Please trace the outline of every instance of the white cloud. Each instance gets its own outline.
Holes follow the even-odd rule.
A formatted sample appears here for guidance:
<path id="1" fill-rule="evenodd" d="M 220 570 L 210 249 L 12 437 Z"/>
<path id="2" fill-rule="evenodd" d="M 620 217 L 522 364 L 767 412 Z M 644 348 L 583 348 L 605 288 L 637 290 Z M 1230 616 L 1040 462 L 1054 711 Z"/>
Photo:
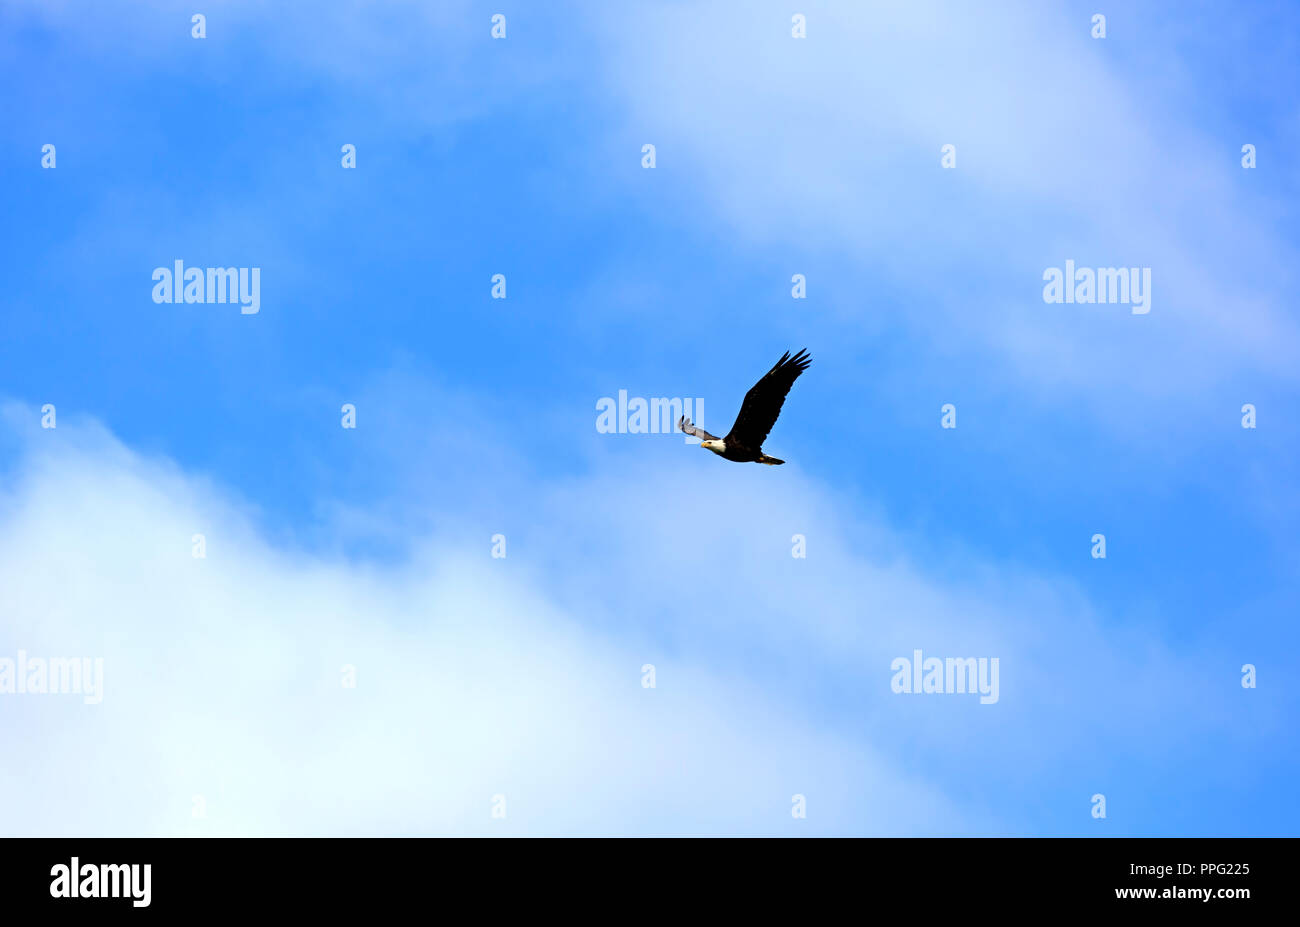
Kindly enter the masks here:
<path id="1" fill-rule="evenodd" d="M 598 128 L 574 139 L 572 168 L 617 202 L 646 187 L 646 217 L 680 225 L 688 235 L 739 243 L 759 262 L 783 268 L 800 256 L 819 263 L 814 284 L 829 318 L 859 317 L 865 338 L 890 324 L 919 333 L 935 355 L 910 358 L 908 366 L 970 364 L 984 382 L 993 374 L 1113 406 L 1134 394 L 1183 398 L 1239 376 L 1264 376 L 1294 384 L 1300 332 L 1287 309 L 1296 263 L 1271 175 L 1238 167 L 1240 139 L 1201 113 L 1178 49 L 1190 30 L 1213 34 L 1216 14 L 1180 13 L 1177 41 L 1147 27 L 1137 61 L 1121 53 L 1140 23 L 1115 15 L 1107 40 L 1092 40 L 1088 16 L 1023 3 L 990 8 L 919 2 L 811 4 L 807 40 L 789 38 L 789 9 L 779 3 L 573 6 L 516 21 L 512 38 L 493 44 L 484 7 L 396 4 L 384 10 L 333 3 L 293 12 L 234 2 L 209 18 L 210 48 L 197 57 L 184 20 L 165 4 L 137 8 L 129 26 L 149 39 L 122 67 L 174 68 L 226 80 L 235 47 L 275 62 L 275 79 L 289 86 L 327 83 L 384 125 L 367 157 L 385 157 L 383 139 L 435 133 L 439 145 L 451 145 L 460 124 L 517 104 L 551 109 L 580 96 Z M 1135 319 L 1122 307 L 1047 306 L 1041 300 L 1043 270 L 1069 258 L 1084 266 L 1150 266 L 1154 277 L 1153 313 Z M 114 58 L 123 21 L 119 12 L 35 2 L 21 8 L 79 47 Z M 245 207 L 212 204 L 264 255 L 308 278 Z M 650 187 L 638 169 L 619 170 L 650 139 L 658 145 L 660 165 Z M 295 210 L 317 216 L 322 205 L 314 186 L 296 193 Z M 940 145 L 958 146 L 958 169 L 939 168 Z M 641 293 L 647 284 L 621 273 L 620 289 Z M 266 152 L 299 164 L 299 151 Z M 313 169 L 336 176 L 333 158 Z"/>
<path id="2" fill-rule="evenodd" d="M 1273 182 L 1238 166 L 1240 142 L 1198 117 L 1195 100 L 1110 52 L 1124 43 L 1125 20 L 1114 17 L 1110 45 L 1090 39 L 1088 19 L 1030 4 L 991 8 L 960 3 L 816 4 L 807 9 L 808 39 L 792 39 L 785 5 L 716 3 L 608 9 L 597 26 L 619 122 L 610 128 L 611 145 L 653 139 L 661 162 L 653 184 L 661 213 L 743 243 L 768 260 L 815 255 L 819 261 L 818 287 L 874 328 L 882 314 L 925 334 L 942 353 L 958 344 L 966 360 L 978 346 L 1010 366 L 1014 376 L 1097 396 L 1116 390 L 1168 396 L 1200 391 L 1233 374 L 1259 371 L 1293 382 L 1300 335 L 1287 309 L 1296 260 L 1267 205 Z M 1095 266 L 1151 266 L 1155 277 L 1152 315 L 1135 320 L 1124 307 L 1044 306 L 1040 273 L 1068 258 Z M 906 304 L 882 303 L 873 293 L 883 279 L 908 291 Z M 1176 55 L 1146 34 L 1143 60 Z M 957 145 L 957 169 L 940 168 L 940 147 Z"/>
<path id="3" fill-rule="evenodd" d="M 900 550 L 903 540 L 786 466 L 778 483 L 759 469 L 693 461 L 675 440 L 667 467 L 644 438 L 636 455 L 610 448 L 611 476 L 523 487 L 508 503 L 514 519 L 467 533 L 474 511 L 461 511 L 397 563 L 380 564 L 287 549 L 267 542 L 254 513 L 202 479 L 132 453 L 100 429 L 63 420 L 56 432 L 22 427 L 23 462 L 0 508 L 0 586 L 6 594 L 0 653 L 104 657 L 103 704 L 62 696 L 3 696 L 7 737 L 14 746 L 0 766 L 6 832 L 21 834 L 240 833 L 1007 833 L 1031 827 L 1017 788 L 1058 788 L 1096 767 L 1095 738 L 1152 750 L 1177 741 L 1214 701 L 1213 667 L 1171 651 L 1149 634 L 1101 620 L 1069 586 L 962 554 L 921 569 Z M 1002 699 L 991 707 L 963 697 L 890 694 L 889 660 L 919 647 L 932 656 L 999 656 Z M 793 822 L 788 806 L 795 792 L 809 796 L 809 820 Z M 509 557 L 493 561 L 488 537 L 505 531 Z M 789 537 L 808 535 L 808 560 L 790 558 Z M 7 429 L 37 420 L 31 409 L 9 408 Z M 657 666 L 657 689 L 639 685 L 643 663 Z M 488 817 L 496 794 L 507 797 L 507 821 Z M 206 535 L 207 559 L 191 558 L 190 537 Z M 344 664 L 357 667 L 357 688 L 340 685 Z M 194 795 L 205 796 L 208 818 L 191 818 Z"/>
<path id="4" fill-rule="evenodd" d="M 140 459 L 97 430 L 61 424 L 57 432 L 37 432 L 0 521 L 0 587 L 6 591 L 0 653 L 104 657 L 105 699 L 97 706 L 69 696 L 3 696 L 7 750 L 0 768 L 4 831 L 12 834 L 699 833 L 956 832 L 972 822 L 932 788 L 902 776 L 872 750 L 789 702 L 773 698 L 754 680 L 721 675 L 684 653 L 654 657 L 634 639 L 585 627 L 528 577 L 527 557 L 490 560 L 486 536 L 481 551 L 452 550 L 433 541 L 400 566 L 363 565 L 274 549 L 220 492 L 162 462 Z M 810 821 L 794 822 L 788 812 L 793 793 L 809 795 Z M 658 665 L 658 688 L 640 687 L 643 662 Z M 493 794 L 507 796 L 505 822 L 488 817 Z M 207 559 L 191 557 L 190 537 L 206 534 Z M 357 688 L 341 687 L 342 665 L 357 667 Z M 195 794 L 205 797 L 207 818 L 190 816 Z"/>

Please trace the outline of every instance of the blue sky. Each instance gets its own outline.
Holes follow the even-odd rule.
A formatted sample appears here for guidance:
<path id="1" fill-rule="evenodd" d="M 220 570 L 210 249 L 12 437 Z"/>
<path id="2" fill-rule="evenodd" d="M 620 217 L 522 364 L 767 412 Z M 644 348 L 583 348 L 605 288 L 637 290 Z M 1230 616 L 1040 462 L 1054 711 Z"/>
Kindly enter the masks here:
<path id="1" fill-rule="evenodd" d="M 5 107 L 0 149 L 5 335 L 0 341 L 0 535 L 9 599 L 0 650 L 105 655 L 105 702 L 4 699 L 7 726 L 45 764 L 0 764 L 15 832 L 273 833 L 1295 834 L 1297 666 L 1297 186 L 1296 10 L 1286 4 L 1136 4 L 1109 12 L 1103 40 L 1082 4 L 803 4 L 809 36 L 792 40 L 788 4 L 323 4 L 97 5 L 21 2 L 0 10 Z M 814 357 L 765 447 L 785 468 L 732 466 L 668 436 L 598 433 L 595 402 L 607 395 L 703 397 L 705 428 L 725 432 L 746 389 L 784 351 L 807 346 Z M 891 693 L 889 662 L 918 648 L 937 656 L 999 656 L 1001 701 Z M 1065 263 L 1152 268 L 1152 309 L 1044 303 L 1042 273 Z M 261 309 L 152 303 L 152 271 L 186 265 L 261 267 Z M 74 755 L 117 770 L 118 808 L 72 765 Z M 359 666 L 358 688 L 339 692 L 338 664 Z M 790 298 L 792 274 L 807 275 L 808 299 Z M 791 795 L 807 795 L 808 819 L 791 819 Z M 208 537 L 209 558 L 192 560 L 192 533 Z M 487 814 L 496 793 L 511 802 L 505 821 Z M 75 813 L 57 799 L 70 788 L 87 796 Z M 940 428 L 942 404 L 956 405 L 958 428 Z M 1242 664 L 1257 665 L 1258 688 L 1241 688 Z M 357 405 L 357 429 L 339 427 L 345 402 Z M 58 428 L 40 428 L 43 404 L 57 406 Z M 1258 428 L 1241 428 L 1242 404 L 1257 406 Z M 191 38 L 192 13 L 206 14 L 207 38 Z M 1107 819 L 1091 817 L 1092 794 L 1107 795 Z M 341 145 L 356 145 L 357 169 L 341 168 Z M 807 537 L 807 559 L 791 557 L 791 535 Z M 507 275 L 508 298 L 490 298 L 496 273 Z"/>

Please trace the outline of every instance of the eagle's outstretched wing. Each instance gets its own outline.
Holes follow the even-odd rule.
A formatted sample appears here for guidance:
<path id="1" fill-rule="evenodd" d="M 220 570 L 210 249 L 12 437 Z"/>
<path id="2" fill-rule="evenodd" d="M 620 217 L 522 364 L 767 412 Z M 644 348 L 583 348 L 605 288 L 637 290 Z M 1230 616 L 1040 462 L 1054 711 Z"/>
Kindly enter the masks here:
<path id="1" fill-rule="evenodd" d="M 785 399 L 795 380 L 811 363 L 806 349 L 791 357 L 788 351 L 747 393 L 739 413 L 726 440 L 753 450 L 759 450 L 777 420 Z"/>
<path id="2" fill-rule="evenodd" d="M 702 440 L 717 440 L 717 437 L 700 428 L 694 426 L 688 418 L 682 416 L 677 426 L 686 434 L 699 437 Z"/>

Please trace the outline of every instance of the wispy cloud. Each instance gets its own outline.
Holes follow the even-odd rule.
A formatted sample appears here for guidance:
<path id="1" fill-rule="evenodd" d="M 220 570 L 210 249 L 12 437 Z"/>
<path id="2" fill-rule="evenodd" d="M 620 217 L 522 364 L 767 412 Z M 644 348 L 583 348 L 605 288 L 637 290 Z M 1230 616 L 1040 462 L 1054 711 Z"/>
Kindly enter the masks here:
<path id="1" fill-rule="evenodd" d="M 104 701 L 0 695 L 6 734 L 17 745 L 0 764 L 1 819 L 12 833 L 1164 833 L 1275 833 L 1296 825 L 1275 798 L 1295 775 L 1294 544 L 1295 228 L 1277 151 L 1293 150 L 1285 31 L 1234 10 L 1231 34 L 1214 31 L 1214 13 L 1150 5 L 1093 41 L 1086 13 L 1036 5 L 808 4 L 808 39 L 789 38 L 790 9 L 773 4 L 568 5 L 510 13 L 510 39 L 492 42 L 487 5 L 224 3 L 209 12 L 208 40 L 189 39 L 189 12 L 161 2 L 112 7 L 32 1 L 0 10 L 15 105 L 0 152 L 16 227 L 0 251 L 9 290 L 0 392 L 23 401 L 0 414 L 0 654 L 104 658 Z M 767 449 L 791 462 L 776 473 L 718 463 L 672 436 L 599 434 L 594 401 L 619 393 L 705 397 L 708 428 L 725 430 L 747 385 L 782 350 L 808 345 L 818 361 L 793 394 Z M 264 268 L 259 315 L 152 303 L 150 271 L 173 262 Z M 1152 309 L 1042 302 L 1042 272 L 1065 263 L 1152 268 Z M 892 693 L 892 660 L 925 656 L 999 659 L 999 700 Z M 1245 49 L 1271 69 L 1269 87 L 1222 79 Z M 47 139 L 60 143 L 59 169 L 41 172 L 34 155 Z M 1110 534 L 1111 560 L 1088 558 L 1091 532 Z M 1238 166 L 1244 141 L 1260 142 L 1259 170 Z M 960 406 L 960 430 L 937 427 L 945 402 Z M 1094 822 L 1087 799 L 1100 790 L 1114 814 Z M 494 273 L 510 275 L 509 301 L 488 297 Z M 58 403 L 58 429 L 36 426 L 43 402 Z M 358 430 L 339 429 L 340 403 L 357 404 Z M 808 274 L 809 300 L 789 299 L 793 272 Z M 342 142 L 358 143 L 358 170 L 339 167 Z M 1238 426 L 1242 403 L 1259 405 L 1259 429 Z M 1239 686 L 1245 662 L 1259 663 L 1259 689 Z M 655 170 L 638 166 L 645 142 L 659 146 Z M 808 820 L 790 817 L 793 795 L 807 796 Z M 941 145 L 956 145 L 956 168 L 940 167 Z"/>
<path id="2" fill-rule="evenodd" d="M 480 557 L 432 540 L 401 567 L 383 568 L 292 553 L 269 546 L 220 492 L 160 462 L 137 458 L 101 432 L 60 427 L 55 448 L 34 453 L 5 504 L 0 536 L 7 617 L 0 643 L 8 651 L 92 654 L 105 660 L 104 699 L 100 704 L 4 695 L 7 739 L 25 759 L 1 767 L 8 833 L 806 833 L 963 831 L 972 823 L 931 788 L 900 775 L 878 752 L 793 705 L 772 698 L 758 683 L 722 676 L 688 653 L 667 655 L 612 629 L 583 626 L 530 573 L 527 554 L 492 560 L 486 533 Z M 789 815 L 793 794 L 808 794 L 814 811 L 805 823 Z M 658 662 L 655 689 L 640 684 L 646 662 Z M 505 795 L 506 818 L 492 819 L 493 795 Z M 191 537 L 203 533 L 206 557 L 193 558 Z M 355 667 L 356 688 L 344 687 L 344 666 Z"/>
<path id="3" fill-rule="evenodd" d="M 0 572 L 8 615 L 0 647 L 104 657 L 103 704 L 6 696 L 13 742 L 44 745 L 1 771 L 12 833 L 153 833 L 908 833 L 1025 832 L 1033 828 L 1018 792 L 1064 776 L 1082 796 L 1062 829 L 1085 831 L 1089 790 L 1133 776 L 1091 756 L 1091 743 L 1171 743 L 1231 723 L 1235 667 L 1192 656 L 1093 613 L 1083 596 L 1053 580 L 986 564 L 948 579 L 909 563 L 889 529 L 843 519 L 833 496 L 802 479 L 765 494 L 749 483 L 629 464 L 620 479 L 555 484 L 511 500 L 512 517 L 478 525 L 473 508 L 452 515 L 394 564 L 315 555 L 266 541 L 252 512 L 215 485 L 131 452 L 91 425 L 11 430 L 25 451 L 0 517 Z M 918 649 L 932 655 L 1000 657 L 1000 701 L 892 694 L 890 660 Z M 789 815 L 796 793 L 814 809 L 803 822 Z M 809 539 L 806 560 L 790 556 L 794 532 Z M 491 558 L 491 535 L 506 535 L 507 557 Z M 506 821 L 489 816 L 497 794 L 506 795 Z M 656 667 L 655 688 L 640 684 L 645 664 Z M 192 818 L 193 796 L 202 796 L 206 817 Z M 203 534 L 205 558 L 193 557 L 194 534 Z M 355 668 L 356 688 L 343 686 L 344 667 Z"/>
<path id="4" fill-rule="evenodd" d="M 1249 369 L 1293 382 L 1300 343 L 1287 295 L 1293 287 L 1296 243 L 1267 205 L 1277 188 L 1271 174 L 1242 171 L 1240 134 L 1196 121 L 1195 100 L 1180 96 L 1119 53 L 1135 23 L 1116 14 L 1107 40 L 1091 39 L 1089 17 L 1032 3 L 985 7 L 926 3 L 817 5 L 808 10 L 808 39 L 790 38 L 790 12 L 781 4 L 712 4 L 609 10 L 599 21 L 622 133 L 657 142 L 661 165 L 654 187 L 663 209 L 773 256 L 816 258 L 821 286 L 837 304 L 852 304 L 869 330 L 883 314 L 943 346 L 981 347 L 1002 362 L 995 375 L 1113 398 L 1112 390 L 1162 396 L 1201 390 Z M 1041 272 L 1067 258 L 1101 265 L 1152 266 L 1156 282 L 1152 315 L 1140 320 L 1043 305 Z M 1173 55 L 1149 30 L 1141 38 L 1145 58 Z M 956 146 L 956 169 L 940 168 L 941 146 Z"/>

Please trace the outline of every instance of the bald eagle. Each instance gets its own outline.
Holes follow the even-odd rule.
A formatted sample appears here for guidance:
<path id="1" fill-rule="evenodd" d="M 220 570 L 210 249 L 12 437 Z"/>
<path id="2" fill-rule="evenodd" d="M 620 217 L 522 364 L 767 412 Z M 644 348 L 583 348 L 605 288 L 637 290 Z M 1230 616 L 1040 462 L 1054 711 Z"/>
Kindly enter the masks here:
<path id="1" fill-rule="evenodd" d="M 701 446 L 728 460 L 738 462 L 755 462 L 771 465 L 784 464 L 783 460 L 768 456 L 762 452 L 762 444 L 777 420 L 785 399 L 795 380 L 811 363 L 805 348 L 792 357 L 788 351 L 746 394 L 740 411 L 729 433 L 721 439 L 695 426 L 684 416 L 679 420 L 678 426 L 684 433 L 702 438 Z"/>

